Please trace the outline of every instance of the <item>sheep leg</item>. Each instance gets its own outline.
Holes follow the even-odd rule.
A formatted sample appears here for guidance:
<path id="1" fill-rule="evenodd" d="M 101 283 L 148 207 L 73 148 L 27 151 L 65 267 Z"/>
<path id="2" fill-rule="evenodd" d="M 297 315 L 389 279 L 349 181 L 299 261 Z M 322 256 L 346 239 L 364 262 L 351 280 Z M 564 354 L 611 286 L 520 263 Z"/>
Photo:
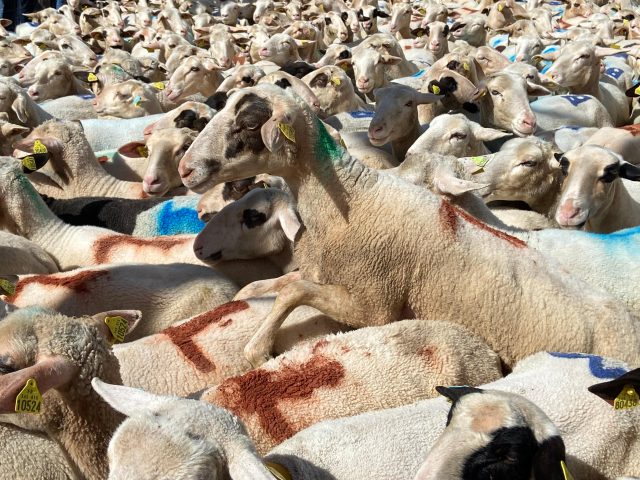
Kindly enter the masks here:
<path id="1" fill-rule="evenodd" d="M 298 281 L 302 279 L 301 273 L 297 271 L 288 273 L 280 277 L 271 279 L 255 281 L 245 286 L 235 295 L 234 300 L 246 300 L 246 299 L 259 297 L 268 294 L 278 293 L 283 288 L 292 282 Z"/>
<path id="2" fill-rule="evenodd" d="M 304 305 L 318 309 L 323 313 L 342 323 L 348 324 L 352 323 L 349 319 L 357 315 L 360 310 L 345 287 L 338 285 L 323 285 L 303 280 L 298 280 L 285 286 L 278 295 L 271 311 L 244 349 L 244 354 L 248 361 L 256 368 L 271 358 L 270 353 L 272 349 L 277 331 L 290 313 L 299 306 Z"/>

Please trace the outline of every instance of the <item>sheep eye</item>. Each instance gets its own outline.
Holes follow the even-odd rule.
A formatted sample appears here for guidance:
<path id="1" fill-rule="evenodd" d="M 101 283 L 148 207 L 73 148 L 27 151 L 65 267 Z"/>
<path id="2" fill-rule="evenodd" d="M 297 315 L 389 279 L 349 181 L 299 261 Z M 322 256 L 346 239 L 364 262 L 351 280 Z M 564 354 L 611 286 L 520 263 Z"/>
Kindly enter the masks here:
<path id="1" fill-rule="evenodd" d="M 467 135 L 461 132 L 456 132 L 452 134 L 451 137 L 453 139 L 461 140 L 466 138 L 467 136 Z"/>
<path id="2" fill-rule="evenodd" d="M 496 96 L 502 95 L 496 90 L 491 90 L 491 95 Z"/>
<path id="3" fill-rule="evenodd" d="M 171 48 L 175 48 L 176 46 L 176 44 L 169 44 L 170 49 Z"/>
<path id="4" fill-rule="evenodd" d="M 534 75 L 530 74 L 526 76 L 526 79 L 531 80 L 535 79 L 534 78 Z"/>
<path id="5" fill-rule="evenodd" d="M 531 167 L 529 168 L 536 167 L 538 163 L 538 162 L 533 160 L 529 160 L 522 162 L 518 165 L 520 166 Z"/>
<path id="6" fill-rule="evenodd" d="M 578 59 L 589 59 L 590 57 L 590 55 L 588 54 L 583 54 L 578 57 Z"/>
<path id="7" fill-rule="evenodd" d="M 4 375 L 7 374 L 17 371 L 17 369 L 9 364 L 0 362 L 0 374 Z"/>
<path id="8" fill-rule="evenodd" d="M 70 48 L 70 46 L 66 44 L 64 44 L 60 46 L 62 47 L 60 48 L 66 49 Z"/>
<path id="9" fill-rule="evenodd" d="M 603 175 L 598 179 L 604 183 L 610 183 L 614 181 L 619 175 L 619 168 L 618 164 L 612 164 L 606 167 L 605 167 Z"/>
<path id="10" fill-rule="evenodd" d="M 197 72 L 201 69 L 198 67 L 191 67 L 190 71 L 193 72 Z"/>
<path id="11" fill-rule="evenodd" d="M 568 174 L 570 164 L 569 160 L 565 157 L 562 157 L 559 162 L 563 176 L 567 176 Z"/>
<path id="12" fill-rule="evenodd" d="M 414 104 L 413 101 L 410 101 L 406 103 L 405 106 L 408 107 L 413 107 Z"/>

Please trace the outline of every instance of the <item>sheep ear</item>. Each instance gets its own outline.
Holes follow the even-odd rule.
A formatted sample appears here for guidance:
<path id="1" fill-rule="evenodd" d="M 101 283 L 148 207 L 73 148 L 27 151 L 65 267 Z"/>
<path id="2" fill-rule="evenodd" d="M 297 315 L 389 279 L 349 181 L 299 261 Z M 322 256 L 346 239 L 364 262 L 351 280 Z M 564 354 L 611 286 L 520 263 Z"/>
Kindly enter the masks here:
<path id="1" fill-rule="evenodd" d="M 114 318 L 119 317 L 125 320 L 126 324 L 126 332 L 122 332 L 124 337 L 133 330 L 139 323 L 142 317 L 142 312 L 138 310 L 112 310 L 99 313 L 92 316 L 92 320 L 97 326 L 99 330 L 107 340 L 111 341 L 115 338 L 106 322 L 107 318 Z"/>
<path id="2" fill-rule="evenodd" d="M 144 141 L 133 141 L 135 142 L 130 142 L 118 148 L 117 152 L 122 155 L 127 157 L 134 158 L 146 158 L 148 155 L 146 144 Z"/>
<path id="3" fill-rule="evenodd" d="M 16 115 L 19 121 L 24 123 L 28 122 L 29 118 L 28 119 L 27 101 L 25 97 L 24 93 L 19 93 L 16 97 L 12 104 L 11 108 Z"/>
<path id="4" fill-rule="evenodd" d="M 254 452 L 246 448 L 244 448 L 231 459 L 228 464 L 230 480 L 273 480 L 274 477 L 263 463 L 259 456 Z"/>
<path id="5" fill-rule="evenodd" d="M 634 165 L 627 162 L 621 162 L 619 169 L 619 174 L 620 178 L 624 178 L 633 181 L 640 181 L 640 167 Z"/>
<path id="6" fill-rule="evenodd" d="M 416 102 L 418 105 L 421 104 L 425 104 L 434 103 L 443 98 L 444 98 L 444 95 L 438 95 L 430 93 L 416 92 Z"/>
<path id="7" fill-rule="evenodd" d="M 483 127 L 478 124 L 474 122 L 471 122 L 471 127 L 475 138 L 482 141 L 490 141 L 505 137 L 506 136 L 510 136 L 512 132 L 507 132 L 501 131 L 496 129 Z"/>
<path id="8" fill-rule="evenodd" d="M 548 89 L 542 86 L 529 81 L 526 82 L 527 86 L 527 93 L 530 95 L 535 96 L 539 96 L 550 95 L 551 93 Z"/>
<path id="9" fill-rule="evenodd" d="M 109 384 L 102 381 L 98 378 L 93 378 L 91 383 L 93 388 L 102 398 L 107 403 L 115 410 L 129 417 L 138 414 L 142 414 L 153 411 L 166 402 L 166 398 L 135 388 Z"/>
<path id="10" fill-rule="evenodd" d="M 290 206 L 285 206 L 287 207 L 280 208 L 278 214 L 278 219 L 283 230 L 288 239 L 293 242 L 295 239 L 298 232 L 302 225 L 297 215 L 295 210 Z"/>
<path id="11" fill-rule="evenodd" d="M 553 436 L 544 440 L 540 446 L 534 457 L 533 462 L 534 480 L 565 480 L 566 477 L 563 468 L 563 464 L 566 458 L 564 441 L 558 436 Z"/>
<path id="12" fill-rule="evenodd" d="M 623 49 L 608 48 L 602 47 L 595 47 L 594 52 L 597 58 L 602 58 L 606 56 L 613 55 L 626 51 Z"/>
<path id="13" fill-rule="evenodd" d="M 628 97 L 632 97 L 632 98 L 640 96 L 640 81 L 626 91 L 625 94 Z"/>
<path id="14" fill-rule="evenodd" d="M 382 54 L 384 55 L 381 55 L 381 60 L 383 64 L 388 65 L 394 65 L 399 64 L 402 60 L 402 58 L 391 55 L 386 54 Z"/>
<path id="15" fill-rule="evenodd" d="M 65 385 L 69 383 L 77 373 L 78 368 L 69 358 L 61 356 L 54 356 L 41 358 L 32 366 L 1 376 L 0 377 L 0 414 L 14 413 L 16 405 L 16 398 L 21 391 L 27 384 L 30 379 L 35 380 L 38 389 L 41 395 L 44 395 L 48 390 L 57 388 Z"/>
<path id="16" fill-rule="evenodd" d="M 436 192 L 443 195 L 458 196 L 462 195 L 465 193 L 488 187 L 490 184 L 483 184 L 458 178 L 454 176 L 451 172 L 439 172 L 435 175 L 434 182 L 434 188 Z"/>
<path id="17" fill-rule="evenodd" d="M 20 125 L 16 125 L 11 123 L 5 123 L 0 127 L 2 132 L 3 136 L 7 137 L 22 134 L 27 132 L 31 129 Z"/>
<path id="18" fill-rule="evenodd" d="M 296 144 L 296 136 L 295 127 L 289 116 L 285 113 L 274 112 L 273 116 L 261 127 L 261 135 L 264 143 L 268 150 L 273 153 L 281 149 L 284 145 L 286 140 Z"/>
<path id="19" fill-rule="evenodd" d="M 466 386 L 451 386 L 453 387 L 436 386 L 436 391 L 450 400 L 454 403 L 458 401 L 464 396 L 468 394 L 475 393 L 484 393 L 484 391 L 480 389 L 472 387 Z"/>

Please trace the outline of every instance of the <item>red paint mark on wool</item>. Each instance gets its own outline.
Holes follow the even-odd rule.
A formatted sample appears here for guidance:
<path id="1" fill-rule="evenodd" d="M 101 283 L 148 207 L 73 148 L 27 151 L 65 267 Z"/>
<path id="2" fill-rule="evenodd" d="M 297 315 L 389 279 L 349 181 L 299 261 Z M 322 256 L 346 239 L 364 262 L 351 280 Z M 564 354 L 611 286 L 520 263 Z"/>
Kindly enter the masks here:
<path id="1" fill-rule="evenodd" d="M 7 302 L 14 302 L 28 285 L 33 284 L 38 284 L 47 286 L 67 288 L 77 293 L 87 293 L 90 291 L 87 284 L 103 276 L 108 275 L 109 271 L 97 270 L 88 270 L 72 275 L 64 274 L 36 275 L 29 277 L 20 280 L 16 286 L 16 290 L 13 296 L 7 298 Z"/>
<path id="2" fill-rule="evenodd" d="M 192 240 L 188 238 L 173 238 L 167 237 L 145 238 L 141 238 L 125 235 L 107 235 L 95 241 L 93 248 L 94 259 L 98 263 L 108 263 L 110 259 L 110 255 L 112 250 L 120 246 L 150 247 L 159 249 L 161 251 L 165 252 L 176 246 Z"/>
<path id="3" fill-rule="evenodd" d="M 110 157 L 105 156 L 101 156 L 97 158 L 98 162 L 103 163 L 104 163 L 108 162 L 109 158 Z"/>
<path id="4" fill-rule="evenodd" d="M 493 228 L 482 222 L 462 209 L 454 206 L 447 201 L 443 199 L 439 211 L 439 217 L 442 228 L 455 238 L 457 234 L 458 224 L 460 218 L 489 233 L 496 237 L 505 241 L 517 248 L 524 248 L 527 246 L 525 242 L 504 232 Z"/>
<path id="5" fill-rule="evenodd" d="M 296 429 L 286 418 L 286 401 L 309 399 L 318 388 L 336 388 L 345 376 L 345 369 L 341 363 L 322 355 L 313 355 L 309 360 L 301 364 L 283 364 L 278 371 L 268 371 L 264 369 L 258 369 L 241 376 L 229 379 L 219 385 L 215 401 L 217 405 L 228 409 L 241 418 L 251 415 L 256 415 L 263 430 L 278 443 L 283 441 L 297 433 Z M 285 403 L 284 408 L 282 413 L 280 403 Z"/>
<path id="6" fill-rule="evenodd" d="M 170 327 L 161 332 L 168 336 L 170 340 L 174 343 L 191 363 L 199 370 L 205 373 L 209 373 L 215 369 L 215 365 L 206 357 L 199 346 L 193 341 L 193 337 L 212 324 L 218 323 L 225 317 L 249 308 L 248 303 L 243 301 L 234 301 L 220 306 L 213 310 L 204 313 L 195 317 L 187 322 L 174 327 Z M 227 319 L 219 325 L 225 327 L 231 323 L 231 319 Z"/>
<path id="7" fill-rule="evenodd" d="M 634 137 L 640 135 L 640 125 L 636 124 L 632 125 L 630 125 L 619 127 L 621 129 L 629 131 Z"/>

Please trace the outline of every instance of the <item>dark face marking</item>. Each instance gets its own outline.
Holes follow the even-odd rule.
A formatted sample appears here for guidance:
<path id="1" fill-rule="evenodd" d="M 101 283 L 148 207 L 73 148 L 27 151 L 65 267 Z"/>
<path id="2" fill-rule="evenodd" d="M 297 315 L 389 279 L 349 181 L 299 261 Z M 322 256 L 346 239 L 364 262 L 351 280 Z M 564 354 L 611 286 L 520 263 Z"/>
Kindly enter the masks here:
<path id="1" fill-rule="evenodd" d="M 261 225 L 266 222 L 267 218 L 266 214 L 258 211 L 254 209 L 245 209 L 243 212 L 243 218 L 242 223 L 247 226 L 247 228 L 251 229 Z"/>
<path id="2" fill-rule="evenodd" d="M 217 111 L 222 110 L 226 105 L 228 97 L 226 92 L 216 92 L 205 101 L 205 104 Z"/>
<path id="3" fill-rule="evenodd" d="M 529 480 L 532 471 L 534 457 L 538 450 L 538 444 L 533 433 L 529 427 L 500 428 L 492 434 L 492 438 L 488 445 L 474 453 L 465 463 L 462 475 L 462 480 Z"/>
<path id="4" fill-rule="evenodd" d="M 254 85 L 254 81 L 251 77 L 247 76 L 241 78 L 241 81 L 249 86 L 253 86 Z"/>
<path id="5" fill-rule="evenodd" d="M 261 127 L 272 117 L 272 110 L 268 102 L 260 97 L 252 93 L 248 93 L 240 99 L 235 108 L 236 114 L 234 124 L 227 135 L 227 145 L 224 154 L 227 159 L 235 157 L 248 149 L 252 154 L 257 154 L 263 151 L 265 147 L 261 134 Z"/>
<path id="6" fill-rule="evenodd" d="M 329 80 L 327 75 L 323 73 L 314 77 L 310 83 L 311 88 L 312 87 L 325 88 L 327 85 Z"/>
<path id="7" fill-rule="evenodd" d="M 459 62 L 455 60 L 451 60 L 451 61 L 447 63 L 446 68 L 453 71 L 457 70 L 460 66 L 460 62 Z"/>
<path id="8" fill-rule="evenodd" d="M 285 72 L 298 78 L 302 78 L 308 74 L 316 70 L 314 66 L 306 62 L 300 61 L 298 62 L 290 62 L 285 65 L 281 70 Z"/>
<path id="9" fill-rule="evenodd" d="M 191 128 L 194 122 L 197 118 L 196 112 L 192 110 L 185 110 L 180 112 L 178 116 L 174 119 L 174 121 L 176 128 Z"/>
<path id="10" fill-rule="evenodd" d="M 282 78 L 275 82 L 276 83 L 274 84 L 283 89 L 286 89 L 292 86 L 288 79 L 284 78 Z"/>
<path id="11" fill-rule="evenodd" d="M 617 179 L 619 171 L 619 167 L 618 163 L 609 165 L 604 168 L 603 175 L 598 179 L 604 183 L 610 183 Z"/>
<path id="12" fill-rule="evenodd" d="M 232 201 L 238 200 L 251 190 L 250 187 L 254 183 L 255 177 L 251 177 L 239 180 L 225 183 L 223 189 L 222 194 L 223 200 L 228 201 L 234 200 Z"/>
<path id="13" fill-rule="evenodd" d="M 543 441 L 539 446 L 538 451 L 534 457 L 534 467 L 533 465 L 534 477 L 537 480 L 564 480 L 565 477 L 559 462 L 566 460 L 566 454 L 564 442 L 560 436 L 553 436 Z"/>
<path id="14" fill-rule="evenodd" d="M 351 58 L 351 53 L 349 50 L 345 50 L 341 52 L 338 57 L 340 59 L 346 59 Z"/>

